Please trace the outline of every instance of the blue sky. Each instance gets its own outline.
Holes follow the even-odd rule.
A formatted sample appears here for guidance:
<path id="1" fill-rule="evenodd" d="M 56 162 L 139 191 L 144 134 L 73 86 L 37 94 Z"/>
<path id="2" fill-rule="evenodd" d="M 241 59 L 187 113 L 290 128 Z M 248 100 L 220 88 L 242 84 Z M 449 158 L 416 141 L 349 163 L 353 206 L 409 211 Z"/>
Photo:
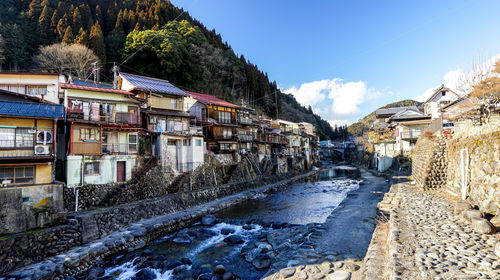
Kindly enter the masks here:
<path id="1" fill-rule="evenodd" d="M 309 105 L 325 119 L 335 123 L 352 123 L 382 105 L 404 99 L 423 99 L 437 86 L 444 82 L 453 88 L 458 82 L 456 77 L 471 69 L 473 63 L 480 64 L 500 53 L 500 1 L 348 1 L 336 1 L 254 0 L 250 1 L 234 0 L 172 0 L 173 4 L 183 8 L 210 29 L 214 28 L 233 48 L 235 52 L 244 56 L 268 74 L 271 80 L 276 80 L 282 91 L 294 94 L 298 101 L 304 105 Z"/>

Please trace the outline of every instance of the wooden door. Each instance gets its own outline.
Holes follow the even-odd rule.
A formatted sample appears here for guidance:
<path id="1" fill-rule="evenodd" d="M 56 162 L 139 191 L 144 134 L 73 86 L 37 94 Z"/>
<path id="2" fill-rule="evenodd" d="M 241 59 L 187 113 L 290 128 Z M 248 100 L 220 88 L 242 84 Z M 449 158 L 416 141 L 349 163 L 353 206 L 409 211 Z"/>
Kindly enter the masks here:
<path id="1" fill-rule="evenodd" d="M 124 182 L 125 180 L 125 161 L 118 161 L 117 164 L 117 182 Z"/>

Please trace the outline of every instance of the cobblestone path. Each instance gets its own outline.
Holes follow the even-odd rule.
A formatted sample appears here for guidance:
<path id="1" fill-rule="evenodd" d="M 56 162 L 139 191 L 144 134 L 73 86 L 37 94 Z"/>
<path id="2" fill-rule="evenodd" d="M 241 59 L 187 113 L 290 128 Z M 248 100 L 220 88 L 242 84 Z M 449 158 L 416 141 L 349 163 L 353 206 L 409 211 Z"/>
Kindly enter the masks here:
<path id="1" fill-rule="evenodd" d="M 500 260 L 494 253 L 495 244 L 500 241 L 500 234 L 486 235 L 476 233 L 464 222 L 453 214 L 453 206 L 445 199 L 437 194 L 415 191 L 413 186 L 408 183 L 399 183 L 391 191 L 401 194 L 402 199 L 399 207 L 395 207 L 391 215 L 389 254 L 392 258 L 392 269 L 389 273 L 391 279 L 500 279 Z"/>

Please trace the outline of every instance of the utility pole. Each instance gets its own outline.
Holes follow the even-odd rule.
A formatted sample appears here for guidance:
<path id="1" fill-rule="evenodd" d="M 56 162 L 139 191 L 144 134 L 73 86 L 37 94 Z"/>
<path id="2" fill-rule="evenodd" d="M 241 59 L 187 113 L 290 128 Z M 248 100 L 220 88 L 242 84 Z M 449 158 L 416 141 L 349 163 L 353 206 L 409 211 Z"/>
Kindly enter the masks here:
<path id="1" fill-rule="evenodd" d="M 92 70 L 94 82 L 94 83 L 96 86 L 99 81 L 99 73 L 100 69 L 98 65 L 98 64 L 97 60 L 96 62 L 92 63 Z"/>
<path id="2" fill-rule="evenodd" d="M 275 98 L 276 114 L 276 119 L 279 119 L 278 115 L 279 116 L 278 106 L 277 97 L 277 91 L 273 92 L 275 93 Z"/>
<path id="3" fill-rule="evenodd" d="M 115 62 L 114 63 L 112 70 L 114 75 L 112 76 L 114 77 L 113 82 L 113 88 L 116 89 L 118 88 L 119 70 L 119 69 Z"/>

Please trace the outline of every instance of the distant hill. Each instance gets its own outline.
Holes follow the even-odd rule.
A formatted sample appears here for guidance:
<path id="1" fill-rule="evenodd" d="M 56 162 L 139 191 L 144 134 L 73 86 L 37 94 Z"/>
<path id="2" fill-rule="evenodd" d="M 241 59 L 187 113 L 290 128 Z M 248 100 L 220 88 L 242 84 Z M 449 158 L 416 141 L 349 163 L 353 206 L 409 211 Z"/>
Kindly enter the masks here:
<path id="1" fill-rule="evenodd" d="M 375 114 L 376 110 L 390 108 L 395 107 L 414 106 L 420 107 L 423 103 L 413 100 L 405 100 L 401 101 L 395 102 L 386 105 L 377 109 L 357 122 L 349 126 L 348 127 L 348 132 L 350 135 L 357 136 L 362 135 L 366 130 L 367 132 L 375 119 Z"/>
<path id="2" fill-rule="evenodd" d="M 127 59 L 126 63 L 120 66 L 122 71 L 166 79 L 184 89 L 215 95 L 219 97 L 238 104 L 244 102 L 253 106 L 260 112 L 275 118 L 278 112 L 279 118 L 297 122 L 309 122 L 316 126 L 321 139 L 331 139 L 337 137 L 329 124 L 310 109 L 300 105 L 293 96 L 280 92 L 276 82 L 269 79 L 267 74 L 249 61 L 242 55 L 236 54 L 214 29 L 210 30 L 183 10 L 174 6 L 167 0 L 0 0 L 0 70 L 33 70 L 32 58 L 38 51 L 39 47 L 59 42 L 83 44 L 92 49 L 99 58 L 104 69 L 100 74 L 103 79 L 108 81 L 114 76 L 109 72 L 114 63 L 120 63 Z"/>

